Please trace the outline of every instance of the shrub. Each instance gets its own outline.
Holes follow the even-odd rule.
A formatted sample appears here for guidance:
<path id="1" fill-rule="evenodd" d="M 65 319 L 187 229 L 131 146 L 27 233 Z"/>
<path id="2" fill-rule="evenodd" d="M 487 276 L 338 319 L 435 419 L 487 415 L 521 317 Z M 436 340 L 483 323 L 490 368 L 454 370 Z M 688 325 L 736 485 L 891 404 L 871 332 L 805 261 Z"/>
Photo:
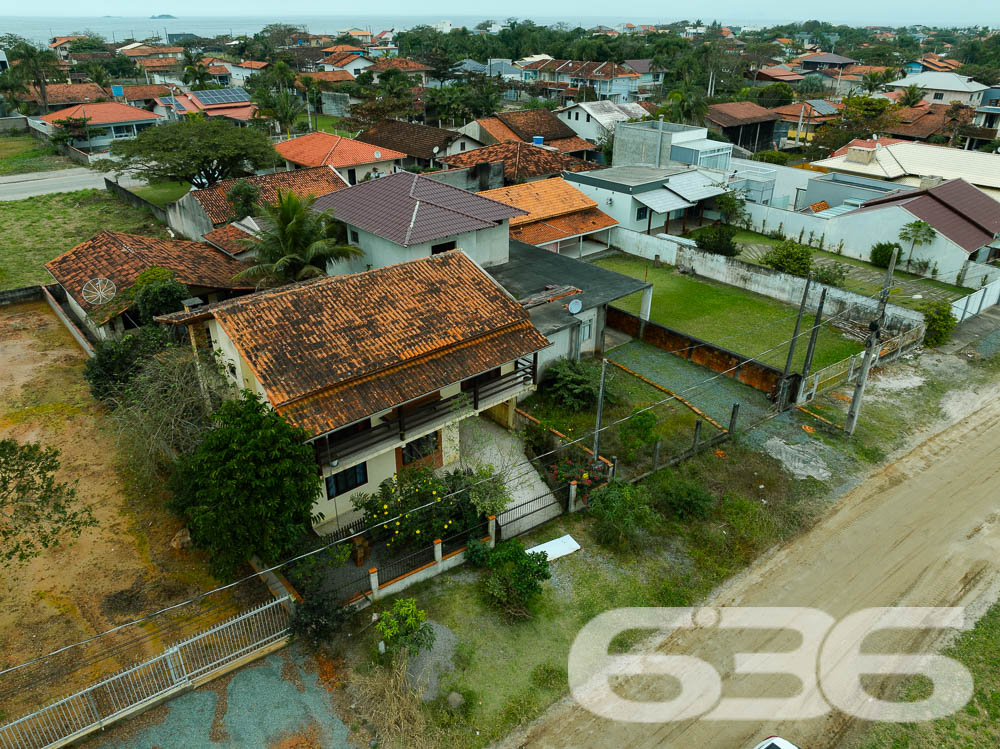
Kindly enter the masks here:
<path id="1" fill-rule="evenodd" d="M 846 279 L 846 268 L 842 263 L 836 262 L 817 266 L 813 269 L 813 277 L 815 281 L 835 287 L 843 287 Z"/>
<path id="2" fill-rule="evenodd" d="M 923 314 L 926 327 L 926 331 L 924 341 L 927 346 L 936 347 L 948 342 L 952 338 L 952 333 L 957 324 L 957 320 L 953 314 L 950 303 L 942 301 L 930 301 L 921 305 L 920 310 Z"/>
<path id="3" fill-rule="evenodd" d="M 541 593 L 541 583 L 551 576 L 547 556 L 542 552 L 528 552 L 519 540 L 514 539 L 497 545 L 489 556 L 486 574 L 481 583 L 484 600 L 508 619 L 522 619 L 530 617 L 530 605 Z"/>
<path id="4" fill-rule="evenodd" d="M 901 253 L 901 247 L 899 243 L 893 242 L 879 242 L 872 246 L 870 252 L 870 262 L 879 267 L 888 268 L 893 252 L 897 251 L 897 259 Z"/>
<path id="5" fill-rule="evenodd" d="M 792 240 L 784 240 L 773 246 L 761 259 L 763 264 L 776 270 L 800 276 L 808 275 L 812 267 L 812 254 L 809 248 Z"/>
<path id="6" fill-rule="evenodd" d="M 755 154 L 753 160 L 784 166 L 791 160 L 792 154 L 786 152 L 770 150 L 772 151 L 762 151 Z"/>
<path id="7" fill-rule="evenodd" d="M 619 436 L 626 461 L 634 460 L 637 452 L 644 447 L 651 448 L 656 442 L 658 438 L 656 431 L 657 419 L 651 409 L 642 410 L 636 409 L 627 420 L 621 423 L 619 427 Z"/>
<path id="8" fill-rule="evenodd" d="M 229 190 L 226 194 L 226 198 L 233 207 L 234 220 L 238 221 L 252 215 L 256 212 L 260 197 L 260 191 L 257 185 L 240 178 Z"/>
<path id="9" fill-rule="evenodd" d="M 577 482 L 579 494 L 577 499 L 584 500 L 588 497 L 591 487 L 599 485 L 604 482 L 607 470 L 606 464 L 600 461 L 592 462 L 582 457 L 578 459 L 570 458 L 563 458 L 550 466 L 549 475 L 557 487 L 562 487 L 573 481 Z"/>
<path id="10" fill-rule="evenodd" d="M 734 238 L 738 231 L 736 227 L 725 225 L 707 227 L 700 231 L 695 238 L 696 244 L 698 248 L 711 253 L 731 257 L 738 255 L 741 248 L 734 242 Z"/>
<path id="11" fill-rule="evenodd" d="M 645 537 L 645 532 L 653 526 L 654 518 L 648 494 L 644 487 L 613 481 L 608 485 L 592 491 L 588 504 L 589 512 L 595 518 L 594 533 L 596 540 L 603 545 L 620 550 L 633 550 L 640 547 Z"/>
<path id="12" fill-rule="evenodd" d="M 346 623 L 351 617 L 351 610 L 343 605 L 337 597 L 317 592 L 316 594 L 310 595 L 296 605 L 289 623 L 290 631 L 297 637 L 311 650 L 319 649 L 341 631 Z"/>
<path id="13" fill-rule="evenodd" d="M 182 301 L 189 296 L 187 288 L 178 281 L 171 279 L 165 279 L 148 283 L 137 289 L 134 296 L 136 308 L 141 325 L 152 325 L 156 316 L 169 314 L 183 310 Z"/>
<path id="14" fill-rule="evenodd" d="M 715 502 L 714 496 L 698 481 L 679 477 L 671 470 L 665 470 L 656 475 L 651 491 L 654 504 L 664 513 L 683 520 L 692 518 L 705 519 Z"/>
<path id="15" fill-rule="evenodd" d="M 471 566 L 478 568 L 482 568 L 487 566 L 491 550 L 488 543 L 476 538 L 470 538 L 467 545 L 465 559 Z"/>
<path id="16" fill-rule="evenodd" d="M 84 375 L 88 382 L 91 392 L 95 399 L 105 401 L 115 397 L 122 392 L 142 367 L 146 359 L 163 350 L 167 344 L 167 332 L 160 327 L 146 326 L 119 338 L 100 341 L 95 347 L 95 355 L 85 362 Z"/>
<path id="17" fill-rule="evenodd" d="M 491 465 L 474 468 L 457 469 L 445 475 L 445 481 L 449 494 L 455 494 L 461 503 L 470 502 L 479 516 L 499 515 L 510 503 L 511 497 L 503 477 L 497 474 Z"/>
<path id="18" fill-rule="evenodd" d="M 394 654 L 403 653 L 416 656 L 420 651 L 430 649 L 436 640 L 434 630 L 426 620 L 427 616 L 425 611 L 417 608 L 415 598 L 404 598 L 395 600 L 391 609 L 382 612 L 375 626 L 376 631 L 385 643 L 387 651 Z"/>
<path id="19" fill-rule="evenodd" d="M 599 394 L 599 382 L 581 361 L 569 359 L 559 359 L 547 369 L 541 384 L 541 389 L 544 395 L 557 404 L 571 410 L 588 410 L 596 405 Z"/>

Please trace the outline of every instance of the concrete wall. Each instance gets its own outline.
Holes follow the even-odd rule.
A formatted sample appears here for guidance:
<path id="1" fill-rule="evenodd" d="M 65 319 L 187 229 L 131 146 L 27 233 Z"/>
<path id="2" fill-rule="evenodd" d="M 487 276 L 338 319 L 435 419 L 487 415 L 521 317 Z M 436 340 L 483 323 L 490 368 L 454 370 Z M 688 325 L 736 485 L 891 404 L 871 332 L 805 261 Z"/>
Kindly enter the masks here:
<path id="1" fill-rule="evenodd" d="M 166 210 L 166 219 L 169 226 L 176 232 L 192 240 L 201 240 L 203 236 L 214 228 L 213 224 L 207 214 L 190 191 L 177 201 L 167 205 Z"/>
<path id="2" fill-rule="evenodd" d="M 503 162 L 493 162 L 466 168 L 451 169 L 423 174 L 422 176 L 469 191 L 476 192 L 503 187 L 504 181 Z"/>
<path id="3" fill-rule="evenodd" d="M 563 121 L 579 136 L 596 144 L 601 142 L 608 136 L 608 130 L 601 123 L 578 106 L 572 106 L 564 110 L 555 113 L 558 118 Z"/>
<path id="4" fill-rule="evenodd" d="M 790 204 L 789 208 L 797 210 L 824 200 L 831 206 L 839 206 L 849 199 L 868 200 L 883 197 L 890 191 L 901 188 L 891 183 L 878 180 L 869 180 L 838 174 L 831 174 L 819 179 L 813 178 L 808 181 L 806 189 L 798 193 L 798 198 Z"/>
<path id="5" fill-rule="evenodd" d="M 0 117 L 0 132 L 15 132 L 19 131 L 26 132 L 29 128 L 26 117 L 22 115 L 15 115 L 7 117 Z"/>
<path id="6" fill-rule="evenodd" d="M 637 213 L 642 204 L 629 194 L 612 190 L 607 188 L 582 182 L 569 181 L 574 187 L 598 202 L 598 208 L 619 222 L 619 227 L 636 231 L 646 231 L 650 224 L 648 218 L 638 219 Z M 653 212 L 650 208 L 652 215 L 652 227 L 663 226 L 667 215 Z"/>
<path id="7" fill-rule="evenodd" d="M 568 358 L 572 343 L 572 337 L 577 334 L 578 329 L 574 326 L 556 332 L 546 337 L 552 344 L 552 345 L 538 352 L 538 370 L 540 376 L 552 363 L 561 358 Z"/>
<path id="8" fill-rule="evenodd" d="M 105 189 L 113 193 L 120 199 L 136 207 L 144 209 L 148 211 L 156 218 L 164 223 L 168 223 L 168 216 L 167 211 L 132 192 L 120 184 L 105 177 Z"/>
<path id="9" fill-rule="evenodd" d="M 795 197 L 800 189 L 805 190 L 811 177 L 817 176 L 815 172 L 735 157 L 731 159 L 730 171 L 734 171 L 749 167 L 759 168 L 763 167 L 775 171 L 775 180 L 771 205 L 782 207 L 786 206 L 790 207 L 794 206 Z"/>

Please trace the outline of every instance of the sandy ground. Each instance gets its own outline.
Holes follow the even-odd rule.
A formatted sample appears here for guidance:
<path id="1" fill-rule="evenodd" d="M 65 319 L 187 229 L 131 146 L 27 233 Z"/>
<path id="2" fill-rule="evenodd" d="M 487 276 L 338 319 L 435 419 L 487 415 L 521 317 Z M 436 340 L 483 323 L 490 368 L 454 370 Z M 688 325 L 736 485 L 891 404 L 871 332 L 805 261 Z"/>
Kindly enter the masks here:
<path id="1" fill-rule="evenodd" d="M 707 606 L 799 606 L 820 608 L 837 619 L 864 608 L 880 606 L 967 606 L 967 627 L 996 599 L 1000 583 L 1000 506 L 995 489 L 1000 472 L 1000 388 L 993 387 L 973 397 L 951 397 L 945 411 L 956 422 L 940 432 L 941 425 L 925 434 L 925 440 L 863 482 L 839 501 L 831 513 L 809 532 L 772 553 L 722 587 Z M 643 725 L 617 722 L 593 716 L 568 697 L 530 726 L 507 739 L 502 746 L 559 747 L 667 747 L 698 746 L 726 749 L 750 747 L 769 735 L 779 734 L 808 749 L 845 746 L 867 725 L 836 712 L 809 721 L 694 721 Z M 723 696 L 790 696 L 796 693 L 796 680 L 786 676 L 733 675 L 733 652 L 795 648 L 795 639 L 773 630 L 722 634 L 712 626 L 686 631 L 656 645 L 660 652 L 695 655 L 713 664 L 723 677 Z M 924 652 L 940 644 L 943 636 L 929 632 L 896 630 L 878 639 L 880 652 Z M 627 692 L 634 699 L 668 699 L 677 694 L 668 686 L 646 684 Z"/>
<path id="2" fill-rule="evenodd" d="M 41 302 L 0 308 L 0 437 L 42 441 L 61 450 L 61 480 L 76 481 L 79 500 L 92 506 L 98 525 L 88 529 L 72 544 L 48 550 L 25 566 L 0 571 L 0 670 L 105 630 L 170 602 L 181 600 L 211 582 L 194 553 L 169 549 L 169 541 L 182 524 L 162 508 L 129 506 L 114 468 L 114 439 L 104 415 L 90 395 L 82 375 L 85 356 L 45 304 Z M 73 691 L 81 681 L 114 671 L 143 654 L 135 647 L 70 678 L 39 682 L 46 675 L 52 676 L 70 663 L 84 660 L 82 650 L 73 659 L 61 658 L 50 665 L 0 677 L 0 703 L 9 717 L 40 700 Z M 87 648 L 88 658 L 98 649 Z M 159 648 L 154 641 L 143 647 Z"/>

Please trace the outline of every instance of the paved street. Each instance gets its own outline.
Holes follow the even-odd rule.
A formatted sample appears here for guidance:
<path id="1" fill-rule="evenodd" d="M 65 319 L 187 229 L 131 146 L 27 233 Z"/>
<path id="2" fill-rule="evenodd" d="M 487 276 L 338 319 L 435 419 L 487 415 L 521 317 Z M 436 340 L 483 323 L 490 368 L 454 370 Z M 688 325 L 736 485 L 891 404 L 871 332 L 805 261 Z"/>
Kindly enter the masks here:
<path id="1" fill-rule="evenodd" d="M 91 188 L 103 189 L 105 176 L 111 176 L 82 167 L 62 170 L 30 173 L 0 177 L 0 201 L 12 201 L 45 194 L 74 191 Z M 127 187 L 146 184 L 141 181 L 122 175 L 121 184 Z"/>

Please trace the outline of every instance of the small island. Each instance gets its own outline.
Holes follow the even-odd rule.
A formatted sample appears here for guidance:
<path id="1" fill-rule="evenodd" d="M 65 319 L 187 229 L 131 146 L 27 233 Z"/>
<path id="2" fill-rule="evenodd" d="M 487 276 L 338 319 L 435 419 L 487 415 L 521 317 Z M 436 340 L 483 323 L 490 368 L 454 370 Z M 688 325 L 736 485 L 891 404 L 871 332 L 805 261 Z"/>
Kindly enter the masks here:
<path id="1" fill-rule="evenodd" d="M 168 14 L 160 14 L 151 16 L 151 19 L 157 20 L 176 19 L 176 17 L 172 15 Z"/>

